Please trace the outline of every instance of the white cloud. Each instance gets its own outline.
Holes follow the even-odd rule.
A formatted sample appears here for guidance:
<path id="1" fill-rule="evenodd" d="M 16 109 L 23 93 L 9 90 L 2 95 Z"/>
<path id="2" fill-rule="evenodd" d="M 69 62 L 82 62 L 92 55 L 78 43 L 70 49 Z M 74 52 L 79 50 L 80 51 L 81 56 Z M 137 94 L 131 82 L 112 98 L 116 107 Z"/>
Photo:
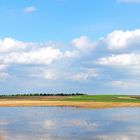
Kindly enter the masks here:
<path id="1" fill-rule="evenodd" d="M 138 75 L 140 74 L 140 55 L 139 51 L 140 43 L 140 29 L 136 29 L 136 30 L 129 31 L 125 31 L 119 30 L 121 31 L 115 31 L 111 33 L 108 34 L 107 37 L 102 38 L 100 41 L 102 41 L 103 45 L 102 43 L 103 46 L 107 46 L 109 50 L 115 50 L 113 51 L 119 50 L 123 50 L 124 53 L 126 51 L 128 53 L 125 53 L 118 54 L 118 51 L 117 54 L 111 54 L 111 55 L 99 58 L 98 58 L 96 62 L 94 60 L 94 63 L 99 64 L 103 66 L 109 66 L 114 68 L 118 68 L 128 73 L 129 71 L 129 74 Z"/>
<path id="2" fill-rule="evenodd" d="M 32 50 L 28 52 L 15 52 L 8 54 L 0 56 L 0 60 L 2 63 L 9 64 L 50 64 L 55 61 L 61 59 L 62 55 L 63 55 L 59 49 L 57 49 L 49 47 L 45 47 L 43 48 L 39 48 L 35 50 Z"/>
<path id="3" fill-rule="evenodd" d="M 102 39 L 103 42 L 107 45 L 110 50 L 127 49 L 125 48 L 131 47 L 140 46 L 140 29 L 136 29 L 138 30 L 129 31 L 125 31 L 119 30 L 113 31 L 113 32 L 108 34 L 107 37 L 103 38 Z"/>
<path id="4" fill-rule="evenodd" d="M 130 48 L 133 49 L 140 46 L 140 29 L 136 29 L 134 30 L 129 30 L 125 31 L 121 30 L 116 30 L 106 35 L 108 36 L 104 37 L 103 37 L 98 40 L 95 42 L 94 42 L 87 37 L 86 36 L 82 36 L 78 38 L 73 39 L 71 42 L 72 45 L 80 50 L 85 52 L 86 50 L 86 52 L 91 50 L 95 48 L 96 47 L 100 47 L 101 45 L 104 46 L 108 46 L 106 47 L 110 50 L 122 50 Z"/>
<path id="5" fill-rule="evenodd" d="M 124 81 L 112 81 L 111 84 L 113 87 L 125 88 L 129 89 L 127 88 L 136 88 L 140 87 L 140 84 L 138 82 Z"/>
<path id="6" fill-rule="evenodd" d="M 29 66 L 28 68 L 29 70 L 30 65 L 39 66 L 37 70 L 40 72 L 32 71 L 32 74 L 29 73 L 29 76 L 34 77 L 38 77 L 49 80 L 57 80 L 58 76 L 59 78 L 62 77 L 58 75 L 58 71 L 60 70 L 50 69 L 52 68 L 46 68 L 46 65 L 51 65 L 55 62 L 57 62 L 61 60 L 65 60 L 66 62 L 69 58 L 70 59 L 80 56 L 80 52 L 79 51 L 74 49 L 70 50 L 68 49 L 64 51 L 60 50 L 59 44 L 53 43 L 55 42 L 41 43 L 25 42 L 16 40 L 12 38 L 5 38 L 0 40 L 0 63 L 1 61 L 0 68 L 0 78 L 3 79 L 9 76 L 6 69 L 7 67 L 11 68 L 14 64 L 19 65 L 27 65 Z M 28 70 L 24 70 L 27 71 L 24 73 L 28 73 Z M 39 68 L 40 66 L 41 68 L 41 69 Z"/>
<path id="7" fill-rule="evenodd" d="M 104 66 L 108 66 L 114 68 L 116 68 L 120 70 L 130 74 L 134 76 L 135 75 L 140 75 L 140 54 L 138 53 L 139 54 L 133 53 L 129 53 L 131 54 L 122 54 L 109 56 L 101 58 L 100 58 L 95 62 L 94 63 Z"/>
<path id="8" fill-rule="evenodd" d="M 140 0 L 117 0 L 118 2 L 129 3 L 140 3 Z"/>
<path id="9" fill-rule="evenodd" d="M 79 38 L 73 39 L 71 42 L 73 46 L 74 46 L 80 50 L 87 51 L 89 51 L 95 48 L 95 44 L 91 41 L 90 41 L 88 37 L 84 36 L 82 36 Z"/>
<path id="10" fill-rule="evenodd" d="M 65 51 L 63 52 L 59 49 L 58 49 L 56 44 L 55 43 L 49 44 L 43 43 L 39 44 L 35 43 L 18 41 L 14 39 L 10 38 L 5 38 L 2 40 L 0 40 L 0 54 L 1 52 L 0 59 L 1 63 L 6 64 L 47 64 L 47 65 L 51 64 L 55 61 L 57 61 L 61 59 L 77 57 L 79 55 L 78 51 Z"/>
<path id="11" fill-rule="evenodd" d="M 103 65 L 111 66 L 120 67 L 133 67 L 131 66 L 135 67 L 133 66 L 138 67 L 140 67 L 140 54 L 130 53 L 131 54 L 126 54 L 114 55 L 105 57 L 98 59 L 97 63 Z"/>
<path id="12" fill-rule="evenodd" d="M 7 37 L 3 39 L 0 39 L 0 53 L 4 53 L 14 51 L 19 51 L 24 50 L 30 48 L 30 50 L 32 46 L 33 48 L 35 44 L 30 42 L 25 42 L 19 41 L 9 37 Z"/>
<path id="13" fill-rule="evenodd" d="M 30 7 L 25 7 L 23 11 L 26 13 L 31 13 L 37 10 L 35 6 L 28 6 Z"/>
<path id="14" fill-rule="evenodd" d="M 110 50 L 122 50 L 126 49 L 128 53 L 119 54 L 118 53 L 109 56 L 105 56 L 105 54 L 110 54 L 111 51 L 107 49 L 101 52 L 95 52 L 96 54 L 91 54 L 88 56 L 81 52 L 89 52 L 96 47 L 96 44 L 99 44 L 99 50 L 97 49 L 94 51 L 99 51 L 102 46 L 97 42 L 101 41 L 99 40 L 95 43 L 84 36 L 72 40 L 72 45 L 76 47 L 68 47 L 69 45 L 65 46 L 65 48 L 53 42 L 49 43 L 39 43 L 19 41 L 9 37 L 0 40 L 0 77 L 7 77 L 9 71 L 11 67 L 16 65 L 16 67 L 23 65 L 26 70 L 21 72 L 23 75 L 27 74 L 33 78 L 40 77 L 35 80 L 47 79 L 45 80 L 57 80 L 59 79 L 80 82 L 91 81 L 95 78 L 99 76 L 98 68 L 95 67 L 100 65 L 105 66 L 110 66 L 108 67 L 102 67 L 100 68 L 107 69 L 110 67 L 116 68 L 120 68 L 124 71 L 128 70 L 128 69 L 136 73 L 136 70 L 140 75 L 140 53 L 134 50 L 133 53 L 127 48 L 131 47 L 133 50 L 135 43 L 138 47 L 140 44 L 140 30 L 126 31 L 121 31 L 123 30 L 111 32 L 107 36 L 102 39 L 103 43 L 102 45 L 107 45 Z M 83 68 L 91 66 L 91 64 L 87 65 L 91 58 L 97 60 L 94 64 L 95 69 L 89 68 Z M 38 71 L 30 73 L 31 72 L 27 71 L 33 67 L 42 67 Z M 116 84 L 126 87 L 130 83 L 123 83 L 119 81 L 112 83 L 118 85 Z M 100 53 L 103 57 L 98 58 Z M 12 68 L 11 74 L 15 72 Z M 80 56 L 80 59 L 74 59 Z M 80 69 L 78 72 L 79 67 L 84 69 Z M 6 70 L 7 66 L 10 68 Z M 68 61 L 71 60 L 73 61 Z"/>

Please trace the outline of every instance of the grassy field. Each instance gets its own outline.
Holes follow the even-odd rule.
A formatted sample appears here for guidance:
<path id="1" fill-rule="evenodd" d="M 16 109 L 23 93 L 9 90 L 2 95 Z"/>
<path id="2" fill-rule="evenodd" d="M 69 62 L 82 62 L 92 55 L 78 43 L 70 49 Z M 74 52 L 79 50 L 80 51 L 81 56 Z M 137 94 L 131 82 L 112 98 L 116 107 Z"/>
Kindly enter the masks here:
<path id="1" fill-rule="evenodd" d="M 0 107 L 11 107 L 36 106 L 55 106 L 68 107 L 72 107 L 89 108 L 106 108 L 125 107 L 140 107 L 140 96 L 122 95 L 84 95 L 80 96 L 0 96 Z"/>
<path id="2" fill-rule="evenodd" d="M 140 102 L 140 96 L 136 95 L 135 96 L 133 95 L 85 95 L 81 96 L 77 96 L 73 97 L 72 96 L 66 99 L 66 100 L 75 101 L 87 101 L 102 102 Z"/>

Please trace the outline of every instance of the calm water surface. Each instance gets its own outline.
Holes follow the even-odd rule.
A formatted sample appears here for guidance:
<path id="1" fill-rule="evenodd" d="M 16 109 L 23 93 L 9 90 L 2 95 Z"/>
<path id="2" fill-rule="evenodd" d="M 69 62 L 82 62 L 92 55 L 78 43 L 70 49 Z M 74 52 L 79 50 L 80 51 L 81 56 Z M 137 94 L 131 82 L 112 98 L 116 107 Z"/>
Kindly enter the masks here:
<path id="1" fill-rule="evenodd" d="M 132 108 L 110 109 L 87 109 L 55 107 L 13 107 L 9 108 L 5 107 L 0 109 L 0 140 L 140 140 L 140 108 Z"/>

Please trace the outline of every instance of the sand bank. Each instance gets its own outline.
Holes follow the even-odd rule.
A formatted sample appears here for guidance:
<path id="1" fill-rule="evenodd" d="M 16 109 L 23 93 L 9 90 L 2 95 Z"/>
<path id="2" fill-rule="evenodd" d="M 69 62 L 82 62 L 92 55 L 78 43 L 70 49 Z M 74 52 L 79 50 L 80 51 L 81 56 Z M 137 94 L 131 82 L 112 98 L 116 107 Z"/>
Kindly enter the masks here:
<path id="1" fill-rule="evenodd" d="M 131 103 L 109 102 L 82 102 L 76 101 L 78 102 L 72 101 L 37 101 L 21 100 L 23 101 L 16 100 L 8 101 L 10 100 L 6 101 L 7 100 L 3 101 L 0 101 L 0 107 L 24 107 L 41 106 L 52 106 L 67 107 L 71 107 L 88 108 L 109 108 L 126 107 L 140 107 L 140 103 Z"/>

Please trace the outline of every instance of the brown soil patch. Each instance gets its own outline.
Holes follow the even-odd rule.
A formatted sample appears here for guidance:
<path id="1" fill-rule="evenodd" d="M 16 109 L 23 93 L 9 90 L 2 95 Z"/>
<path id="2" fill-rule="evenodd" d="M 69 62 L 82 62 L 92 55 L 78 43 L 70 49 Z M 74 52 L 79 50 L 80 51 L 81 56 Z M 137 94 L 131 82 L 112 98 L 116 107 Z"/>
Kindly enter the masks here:
<path id="1" fill-rule="evenodd" d="M 88 108 L 106 108 L 121 107 L 140 107 L 140 103 L 127 103 L 111 102 L 81 102 L 65 101 L 32 101 L 24 100 L 18 101 L 20 100 L 13 100 L 15 101 L 11 100 L 13 101 L 0 101 L 0 107 L 21 107 L 28 106 L 26 107 L 31 106 L 53 106 L 68 107 L 73 107 Z"/>

